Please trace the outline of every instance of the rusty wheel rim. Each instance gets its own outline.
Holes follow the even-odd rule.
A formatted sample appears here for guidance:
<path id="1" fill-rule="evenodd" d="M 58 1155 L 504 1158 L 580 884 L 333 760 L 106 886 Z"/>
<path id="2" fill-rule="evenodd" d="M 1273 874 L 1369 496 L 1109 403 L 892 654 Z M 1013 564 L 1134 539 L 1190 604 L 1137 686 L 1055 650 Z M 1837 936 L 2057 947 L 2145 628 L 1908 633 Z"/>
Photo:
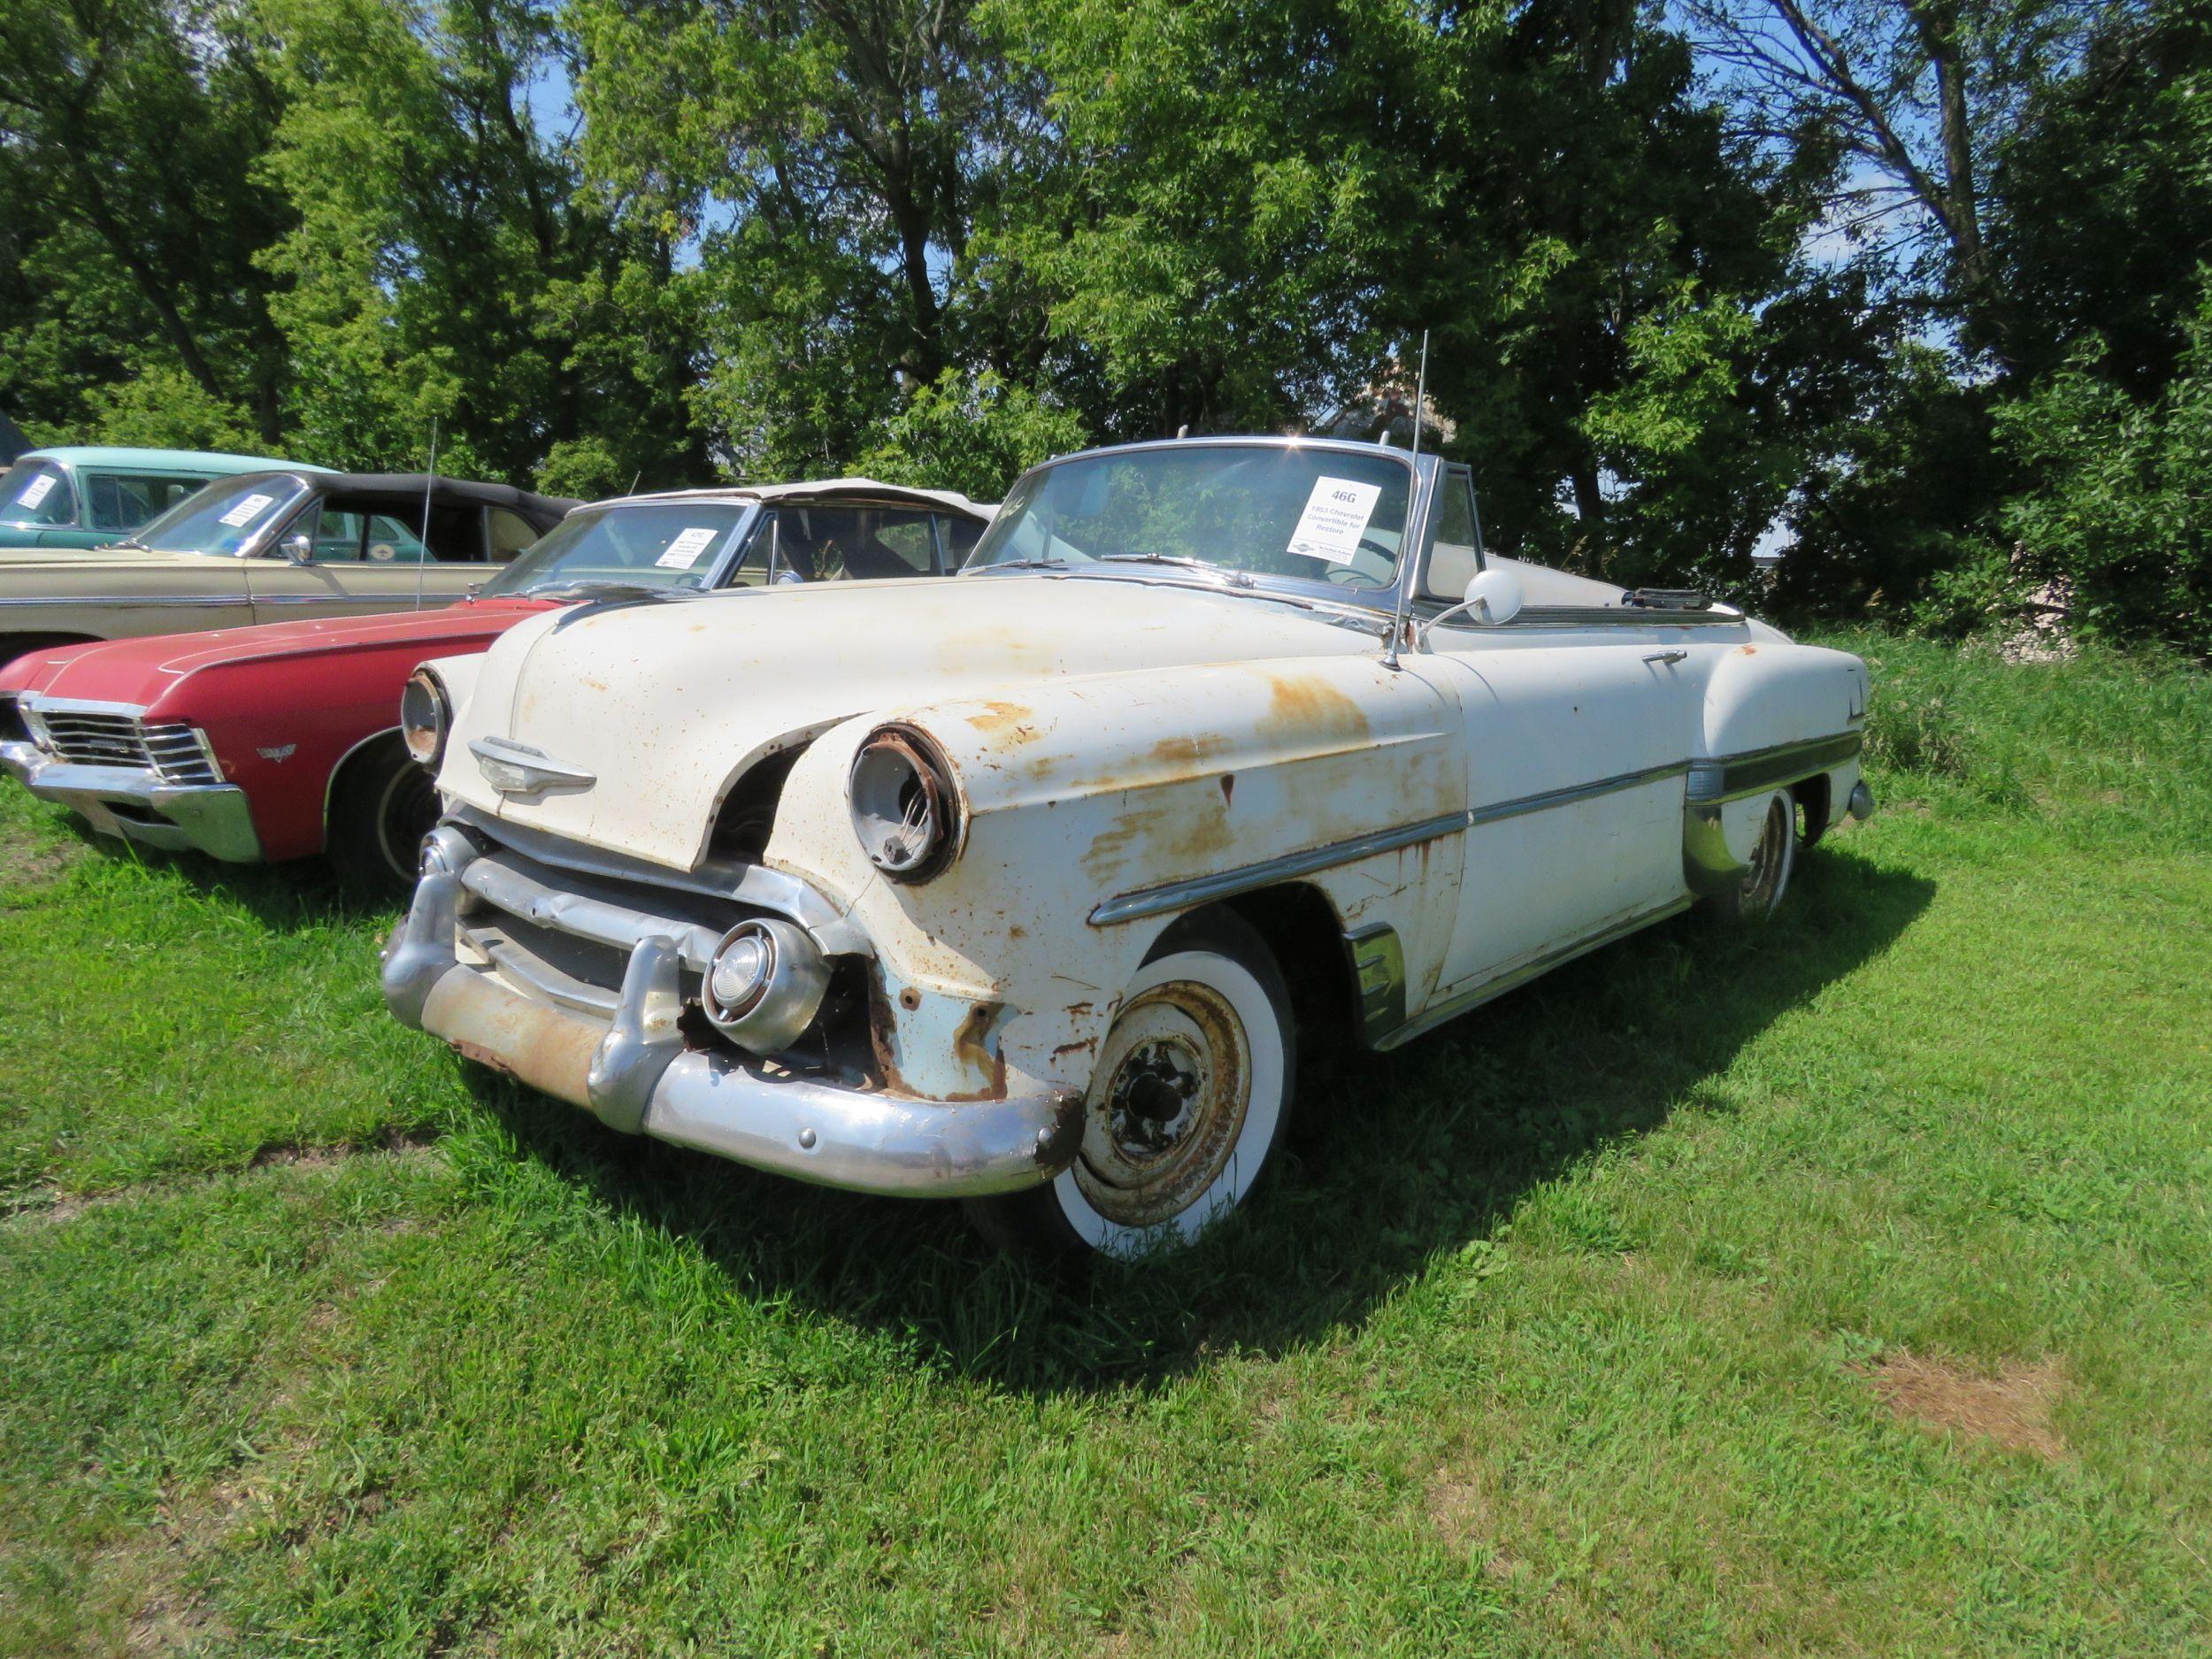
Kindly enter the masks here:
<path id="1" fill-rule="evenodd" d="M 1126 1227 L 1149 1227 L 1177 1217 L 1214 1187 L 1235 1153 L 1250 1103 L 1251 1057 L 1242 1024 L 1229 1000 L 1211 986 L 1175 979 L 1143 991 L 1122 1009 L 1110 1033 L 1087 1098 L 1083 1144 L 1073 1174 L 1082 1195 L 1105 1220 Z"/>
<path id="2" fill-rule="evenodd" d="M 1740 909 L 1746 916 L 1763 917 L 1771 912 L 1778 904 L 1791 864 L 1791 846 L 1794 834 L 1793 813 L 1786 796 L 1777 795 L 1770 803 L 1766 818 L 1742 882 Z"/>

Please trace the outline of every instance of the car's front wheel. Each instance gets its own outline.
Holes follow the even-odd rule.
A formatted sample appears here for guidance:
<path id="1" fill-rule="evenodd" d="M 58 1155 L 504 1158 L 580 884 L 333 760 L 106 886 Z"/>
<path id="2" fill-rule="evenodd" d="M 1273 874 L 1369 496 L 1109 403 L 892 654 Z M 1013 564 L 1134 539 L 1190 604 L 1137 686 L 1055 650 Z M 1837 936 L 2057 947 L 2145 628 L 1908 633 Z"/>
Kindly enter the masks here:
<path id="1" fill-rule="evenodd" d="M 440 805 L 433 777 L 410 757 L 399 736 L 391 734 L 375 739 L 350 758 L 333 787 L 325 840 L 329 857 L 343 879 L 365 889 L 388 895 L 404 893 L 417 879 L 422 840 L 436 824 Z"/>
<path id="2" fill-rule="evenodd" d="M 1160 942 L 1126 987 L 1087 1091 L 1081 1148 L 1073 1164 L 1045 1186 L 1004 1197 L 970 1202 L 967 1211 L 979 1231 L 1001 1247 L 1032 1254 L 1101 1253 L 1124 1256 L 1188 1243 L 1249 1194 L 1281 1140 L 1294 1087 L 1295 1033 L 1288 993 L 1279 968 L 1257 933 L 1233 913 L 1214 912 L 1178 924 Z"/>

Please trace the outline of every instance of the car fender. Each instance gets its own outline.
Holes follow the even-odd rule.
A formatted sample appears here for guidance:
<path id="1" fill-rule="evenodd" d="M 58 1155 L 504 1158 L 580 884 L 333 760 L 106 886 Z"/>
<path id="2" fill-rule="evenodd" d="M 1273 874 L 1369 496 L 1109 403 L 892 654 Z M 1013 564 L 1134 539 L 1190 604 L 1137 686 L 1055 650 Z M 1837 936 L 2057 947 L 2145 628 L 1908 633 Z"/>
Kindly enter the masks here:
<path id="1" fill-rule="evenodd" d="M 851 720 L 822 735 L 793 767 L 765 857 L 840 899 L 875 947 L 879 1016 L 902 1081 L 940 1096 L 1002 1086 L 1005 1070 L 1041 1081 L 1080 1084 L 1128 979 L 1175 918 L 1220 896 L 1278 885 L 1286 862 L 1321 860 L 1295 876 L 1321 888 L 1343 928 L 1386 920 L 1419 952 L 1440 955 L 1444 939 L 1432 923 L 1455 909 L 1458 834 L 1465 802 L 1465 755 L 1457 703 L 1423 676 L 1363 657 L 1291 658 L 1069 678 Z M 889 879 L 870 864 L 851 822 L 846 783 L 857 749 L 879 726 L 895 723 L 922 733 L 946 757 L 962 800 L 961 846 L 947 868 L 918 884 Z M 1363 841 L 1425 826 L 1425 833 L 1360 856 Z"/>

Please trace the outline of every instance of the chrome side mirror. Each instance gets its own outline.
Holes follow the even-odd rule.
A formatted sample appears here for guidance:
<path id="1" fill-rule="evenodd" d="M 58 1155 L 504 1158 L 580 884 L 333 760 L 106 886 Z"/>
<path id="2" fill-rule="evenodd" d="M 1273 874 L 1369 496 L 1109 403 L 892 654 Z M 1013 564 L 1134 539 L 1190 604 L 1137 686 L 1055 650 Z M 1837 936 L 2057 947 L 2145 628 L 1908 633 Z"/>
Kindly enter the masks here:
<path id="1" fill-rule="evenodd" d="M 1524 590 L 1519 576 L 1505 569 L 1492 567 L 1479 572 L 1468 583 L 1462 601 L 1436 614 L 1416 630 L 1416 642 L 1425 645 L 1433 628 L 1463 613 L 1477 626 L 1494 626 L 1511 622 L 1524 606 Z"/>
<path id="2" fill-rule="evenodd" d="M 282 539 L 278 549 L 286 559 L 295 565 L 303 565 L 311 562 L 313 548 L 312 539 L 304 533 L 297 533 Z"/>
<path id="3" fill-rule="evenodd" d="M 1517 574 L 1502 568 L 1490 567 L 1479 572 L 1468 583 L 1461 606 L 1472 620 L 1485 626 L 1501 626 L 1513 620 L 1524 605 L 1524 589 Z"/>

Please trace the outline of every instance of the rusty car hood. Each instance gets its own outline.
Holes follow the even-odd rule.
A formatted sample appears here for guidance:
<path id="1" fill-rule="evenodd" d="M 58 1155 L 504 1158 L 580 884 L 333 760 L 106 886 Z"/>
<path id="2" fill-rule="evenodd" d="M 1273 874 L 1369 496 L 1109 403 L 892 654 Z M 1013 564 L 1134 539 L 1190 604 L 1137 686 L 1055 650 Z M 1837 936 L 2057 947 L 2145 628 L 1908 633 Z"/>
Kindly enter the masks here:
<path id="1" fill-rule="evenodd" d="M 152 706 L 200 672 L 249 662 L 326 657 L 399 646 L 418 647 L 424 659 L 480 646 L 539 609 L 545 602 L 517 598 L 474 602 L 416 612 L 296 620 L 193 634 L 147 636 L 35 651 L 0 670 L 0 692 L 28 690 L 50 696 Z"/>
<path id="2" fill-rule="evenodd" d="M 536 618 L 508 633 L 483 659 L 457 719 L 440 787 L 483 811 L 576 841 L 685 870 L 703 858 L 715 812 L 729 784 L 759 757 L 851 718 L 1071 676 L 1178 665 L 1379 651 L 1377 635 L 1330 622 L 1324 614 L 1252 595 L 1125 579 L 1069 579 L 1025 574 L 749 590 Z M 595 780 L 535 798 L 503 797 L 488 781 L 469 745 L 490 737 L 524 745 Z"/>

